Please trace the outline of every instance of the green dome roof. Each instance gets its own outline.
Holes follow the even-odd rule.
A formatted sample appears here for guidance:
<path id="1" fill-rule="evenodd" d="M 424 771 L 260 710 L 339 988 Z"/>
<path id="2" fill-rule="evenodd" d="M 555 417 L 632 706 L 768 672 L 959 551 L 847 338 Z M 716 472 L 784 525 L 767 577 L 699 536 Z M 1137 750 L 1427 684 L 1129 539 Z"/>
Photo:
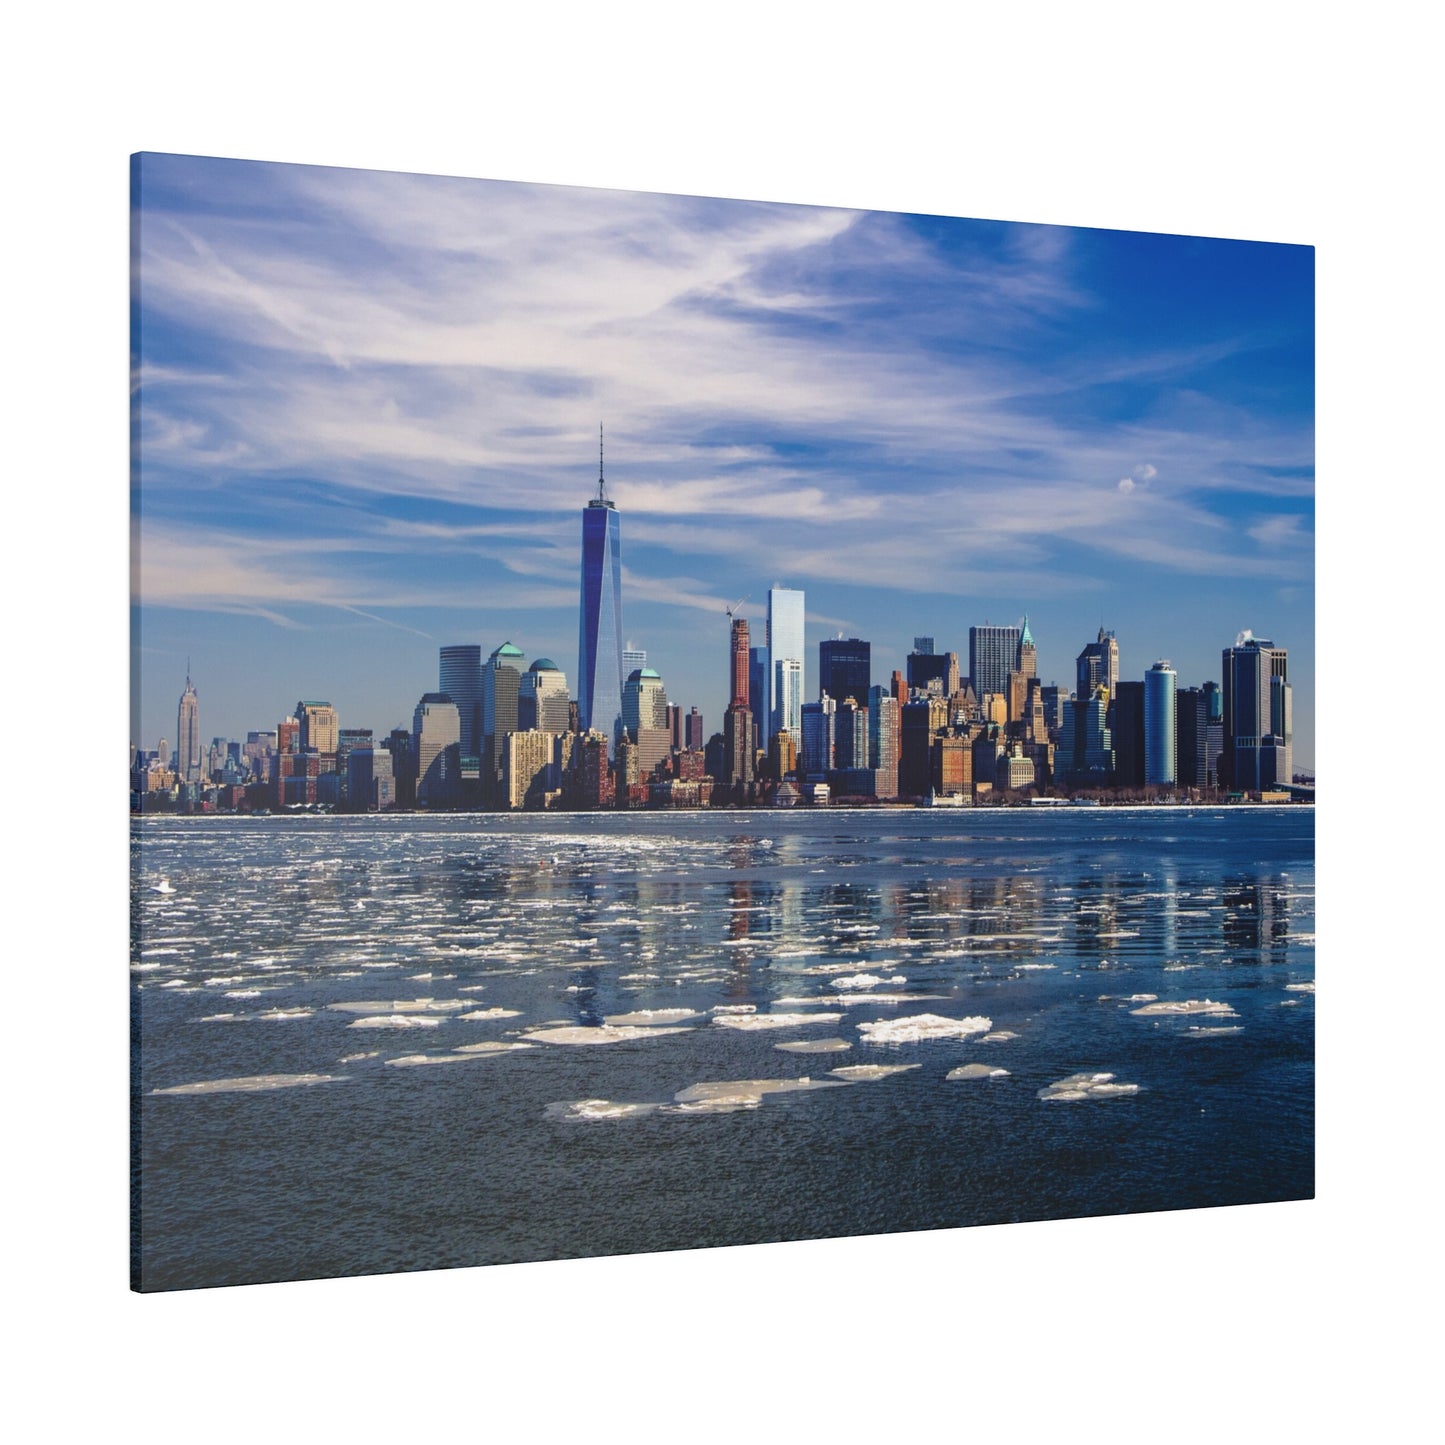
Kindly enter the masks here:
<path id="1" fill-rule="evenodd" d="M 558 672 L 562 670 L 551 659 L 543 657 L 536 659 L 529 669 L 533 673 L 545 671 Z"/>

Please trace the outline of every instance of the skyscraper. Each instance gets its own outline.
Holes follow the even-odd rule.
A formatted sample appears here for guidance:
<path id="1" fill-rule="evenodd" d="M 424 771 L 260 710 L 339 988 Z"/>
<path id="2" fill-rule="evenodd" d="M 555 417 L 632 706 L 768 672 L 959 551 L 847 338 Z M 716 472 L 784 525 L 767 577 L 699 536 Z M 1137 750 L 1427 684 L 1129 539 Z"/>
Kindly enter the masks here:
<path id="1" fill-rule="evenodd" d="M 518 731 L 534 729 L 551 734 L 560 734 L 569 731 L 570 703 L 565 675 L 549 658 L 537 658 L 520 679 L 518 701 Z"/>
<path id="2" fill-rule="evenodd" d="M 500 787 L 502 750 L 505 735 L 519 730 L 519 704 L 524 653 L 509 642 L 505 642 L 490 655 L 483 673 L 482 748 L 482 785 L 484 798 L 489 802 L 497 801 L 496 790 Z"/>
<path id="3" fill-rule="evenodd" d="M 1087 702 L 1097 687 L 1104 686 L 1110 699 L 1114 696 L 1119 681 L 1119 655 L 1117 641 L 1113 632 L 1106 632 L 1101 625 L 1095 642 L 1086 645 L 1076 659 L 1076 698 Z"/>
<path id="4" fill-rule="evenodd" d="M 482 665 L 480 645 L 443 645 L 439 658 L 439 691 L 451 698 L 458 708 L 461 728 L 460 749 L 463 756 L 480 758 L 482 743 Z"/>
<path id="5" fill-rule="evenodd" d="M 445 694 L 429 693 L 422 697 L 414 711 L 412 755 L 415 760 L 416 800 L 419 804 L 435 807 L 452 805 L 459 795 L 460 716 L 455 704 Z"/>
<path id="6" fill-rule="evenodd" d="M 749 703 L 749 624 L 746 619 L 733 617 L 731 621 L 730 654 L 730 702 L 724 714 L 724 747 L 723 782 L 731 788 L 743 790 L 749 789 L 756 779 L 756 731 Z"/>
<path id="7" fill-rule="evenodd" d="M 784 729 L 789 732 L 795 748 L 801 744 L 801 707 L 804 695 L 804 658 L 805 600 L 803 591 L 775 586 L 768 592 L 768 695 L 765 744 L 775 731 Z"/>
<path id="8" fill-rule="evenodd" d="M 850 697 L 866 707 L 871 681 L 871 644 L 867 640 L 840 637 L 821 641 L 819 648 L 820 667 L 819 676 L 820 697 L 824 691 L 839 703 Z"/>
<path id="9" fill-rule="evenodd" d="M 599 447 L 598 495 L 584 507 L 579 634 L 578 694 L 581 730 L 598 730 L 606 736 L 610 755 L 622 728 L 623 637 L 620 568 L 620 519 L 613 502 L 606 498 Z"/>
<path id="10" fill-rule="evenodd" d="M 190 676 L 188 661 L 185 687 L 178 706 L 177 738 L 175 768 L 179 782 L 186 784 L 201 783 L 203 770 L 198 697 Z"/>
<path id="11" fill-rule="evenodd" d="M 1144 678 L 1144 750 L 1146 786 L 1173 786 L 1177 781 L 1176 721 L 1177 711 L 1177 675 L 1165 659 L 1156 662 Z"/>
<path id="12" fill-rule="evenodd" d="M 1220 784 L 1238 791 L 1259 791 L 1291 783 L 1292 699 L 1288 676 L 1288 651 L 1246 632 L 1240 634 L 1234 647 L 1223 650 L 1223 773 Z"/>
<path id="13" fill-rule="evenodd" d="M 971 685 L 981 703 L 986 693 L 1006 697 L 1008 674 L 1018 670 L 1021 631 L 1018 626 L 970 626 L 969 633 L 969 657 Z"/>

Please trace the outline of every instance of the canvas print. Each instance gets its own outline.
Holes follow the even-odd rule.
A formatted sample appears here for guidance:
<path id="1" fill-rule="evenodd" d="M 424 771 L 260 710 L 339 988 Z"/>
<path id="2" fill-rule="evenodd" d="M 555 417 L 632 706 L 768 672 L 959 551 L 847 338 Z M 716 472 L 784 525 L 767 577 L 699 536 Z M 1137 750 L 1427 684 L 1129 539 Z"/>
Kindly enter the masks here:
<path id="1" fill-rule="evenodd" d="M 1313 249 L 1303 245 L 143 153 L 133 158 L 131 929 L 132 1284 L 158 1291 L 1309 1199 L 1314 1187 Z"/>

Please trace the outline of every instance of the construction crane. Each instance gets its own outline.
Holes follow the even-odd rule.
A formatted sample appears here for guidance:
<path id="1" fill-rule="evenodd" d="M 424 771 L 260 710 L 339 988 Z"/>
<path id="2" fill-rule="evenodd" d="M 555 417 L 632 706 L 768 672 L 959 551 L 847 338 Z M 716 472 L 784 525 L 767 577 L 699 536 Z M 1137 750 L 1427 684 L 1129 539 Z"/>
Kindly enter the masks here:
<path id="1" fill-rule="evenodd" d="M 745 595 L 730 606 L 725 608 L 727 615 L 731 621 L 735 612 L 748 600 L 748 596 Z"/>

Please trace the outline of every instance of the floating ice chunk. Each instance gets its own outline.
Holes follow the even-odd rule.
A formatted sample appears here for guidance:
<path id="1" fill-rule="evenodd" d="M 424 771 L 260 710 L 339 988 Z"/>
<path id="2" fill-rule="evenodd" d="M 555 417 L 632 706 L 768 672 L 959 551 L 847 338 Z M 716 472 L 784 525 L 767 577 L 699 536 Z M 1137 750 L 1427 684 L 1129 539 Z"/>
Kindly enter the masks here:
<path id="1" fill-rule="evenodd" d="M 419 1054 L 400 1056 L 386 1060 L 387 1066 L 419 1066 L 465 1062 L 527 1045 L 498 1044 L 490 1046 L 473 1046 L 460 1048 L 447 1053 Z"/>
<path id="2" fill-rule="evenodd" d="M 907 984 L 907 978 L 900 975 L 887 977 L 866 973 L 831 979 L 832 987 L 843 989 L 867 989 L 882 985 L 902 987 Z"/>
<path id="3" fill-rule="evenodd" d="M 773 1046 L 778 1050 L 799 1053 L 821 1053 L 847 1051 L 852 1047 L 851 1043 L 841 1038 L 823 1040 L 805 1040 L 781 1042 Z"/>
<path id="4" fill-rule="evenodd" d="M 1158 998 L 1158 995 L 1147 993 L 1138 993 L 1125 997 L 1123 1001 L 1133 1003 L 1138 1003 L 1142 1004 L 1156 1002 Z"/>
<path id="5" fill-rule="evenodd" d="M 984 1033 L 992 1028 L 992 1020 L 979 1016 L 952 1019 L 933 1014 L 920 1014 L 897 1019 L 860 1023 L 857 1030 L 871 1043 L 894 1044 L 916 1042 L 928 1039 L 962 1037 L 977 1033 Z"/>
<path id="6" fill-rule="evenodd" d="M 1115 1076 L 1108 1072 L 1090 1073 L 1073 1074 L 1038 1091 L 1038 1097 L 1042 1099 L 1067 1101 L 1130 1095 L 1138 1092 L 1138 1084 L 1114 1082 Z"/>
<path id="7" fill-rule="evenodd" d="M 233 1021 L 242 1016 L 234 1013 L 221 1013 L 212 1015 L 204 1016 L 197 1021 L 202 1022 L 210 1022 Z"/>
<path id="8" fill-rule="evenodd" d="M 526 1035 L 530 1039 L 566 1045 L 598 1045 L 692 1031 L 686 1027 L 666 1027 L 646 1026 L 612 1027 L 604 1025 L 599 1027 L 589 1026 L 568 1026 L 535 1030 Z"/>
<path id="9" fill-rule="evenodd" d="M 680 1091 L 674 1097 L 680 1112 L 725 1112 L 758 1107 L 765 1095 L 821 1088 L 842 1087 L 841 1081 L 815 1080 L 805 1076 L 799 1079 L 783 1080 L 748 1080 L 700 1083 Z"/>
<path id="10" fill-rule="evenodd" d="M 494 1007 L 488 1009 L 476 1010 L 458 1016 L 460 1021 L 480 1021 L 509 1018 L 520 1016 L 521 1010 Z"/>
<path id="11" fill-rule="evenodd" d="M 756 1004 L 737 1004 L 731 1005 L 721 1004 L 713 1006 L 713 1014 L 751 1014 L 756 1012 Z"/>
<path id="12" fill-rule="evenodd" d="M 1243 1031 L 1242 1026 L 1237 1025 L 1233 1026 L 1191 1026 L 1186 1032 L 1186 1037 L 1212 1037 L 1239 1034 Z"/>
<path id="13" fill-rule="evenodd" d="M 920 1068 L 918 1064 L 891 1065 L 870 1064 L 861 1064 L 835 1068 L 828 1071 L 830 1075 L 840 1078 L 848 1082 L 862 1082 L 879 1080 L 894 1074 Z"/>
<path id="14" fill-rule="evenodd" d="M 224 997 L 236 999 L 258 997 L 262 994 L 262 989 L 238 989 L 225 991 Z"/>
<path id="15" fill-rule="evenodd" d="M 1307 993 L 1311 994 L 1315 993 L 1315 983 L 1311 981 L 1291 983 L 1285 985 L 1286 991 Z"/>
<path id="16" fill-rule="evenodd" d="M 624 1014 L 605 1016 L 604 1024 L 614 1027 L 624 1027 L 672 1023 L 687 1019 L 700 1018 L 706 1016 L 695 1010 L 679 1007 L 674 1008 L 644 1009 Z"/>
<path id="17" fill-rule="evenodd" d="M 493 1054 L 533 1048 L 532 1044 L 524 1042 L 508 1042 L 489 1041 L 457 1046 L 452 1052 L 462 1054 Z"/>
<path id="18" fill-rule="evenodd" d="M 163 988 L 184 988 L 188 986 L 187 980 L 181 979 L 174 979 L 166 982 L 159 986 Z"/>
<path id="19" fill-rule="evenodd" d="M 623 1103 L 600 1099 L 589 1099 L 553 1103 L 546 1106 L 544 1114 L 547 1118 L 564 1122 L 590 1122 L 642 1116 L 656 1111 L 660 1106 L 656 1103 Z"/>
<path id="20" fill-rule="evenodd" d="M 391 1014 L 430 1013 L 444 1013 L 459 1010 L 467 1006 L 464 1001 L 452 999 L 441 1000 L 427 997 L 410 1000 L 400 1000 L 357 1002 L 351 1001 L 328 1004 L 328 1008 L 335 1011 L 368 1014 L 384 1010 Z"/>
<path id="21" fill-rule="evenodd" d="M 337 1061 L 343 1064 L 359 1062 L 374 1058 L 381 1057 L 381 1050 L 371 1050 L 349 1054 L 341 1057 Z"/>
<path id="22" fill-rule="evenodd" d="M 348 1077 L 322 1074 L 303 1074 L 297 1075 L 275 1074 L 203 1081 L 151 1090 L 154 1095 L 191 1095 L 230 1092 L 255 1092 L 343 1081 Z"/>
<path id="23" fill-rule="evenodd" d="M 771 1013 L 744 1015 L 740 1014 L 714 1015 L 713 1025 L 746 1031 L 776 1029 L 827 1022 L 838 1022 L 844 1017 L 841 1013 Z"/>
<path id="24" fill-rule="evenodd" d="M 252 1017 L 258 1020 L 273 1021 L 288 1021 L 313 1017 L 314 1010 L 307 1008 L 298 1007 L 289 1009 L 271 1009 L 255 1013 Z"/>
<path id="25" fill-rule="evenodd" d="M 391 1014 L 364 1017 L 354 1021 L 346 1027 L 354 1029 L 400 1029 L 437 1028 L 442 1020 L 433 1017 L 404 1014 Z"/>
<path id="26" fill-rule="evenodd" d="M 1020 1037 L 1016 1032 L 1007 1030 L 986 1032 L 979 1042 L 1004 1042 Z"/>
<path id="27" fill-rule="evenodd" d="M 1013 966 L 1018 971 L 1048 971 L 1056 969 L 1057 965 L 1050 963 L 1042 963 L 1035 962 L 1031 963 L 1018 963 Z"/>
<path id="28" fill-rule="evenodd" d="M 1148 1017 L 1157 1016 L 1178 1016 L 1200 1014 L 1236 1017 L 1236 1011 L 1226 1003 L 1206 999 L 1200 1000 L 1170 1001 L 1154 1002 L 1130 1011 L 1132 1015 Z"/>
<path id="29" fill-rule="evenodd" d="M 970 1063 L 954 1068 L 945 1077 L 946 1081 L 1004 1078 L 1009 1076 L 1009 1071 L 980 1063 Z"/>

